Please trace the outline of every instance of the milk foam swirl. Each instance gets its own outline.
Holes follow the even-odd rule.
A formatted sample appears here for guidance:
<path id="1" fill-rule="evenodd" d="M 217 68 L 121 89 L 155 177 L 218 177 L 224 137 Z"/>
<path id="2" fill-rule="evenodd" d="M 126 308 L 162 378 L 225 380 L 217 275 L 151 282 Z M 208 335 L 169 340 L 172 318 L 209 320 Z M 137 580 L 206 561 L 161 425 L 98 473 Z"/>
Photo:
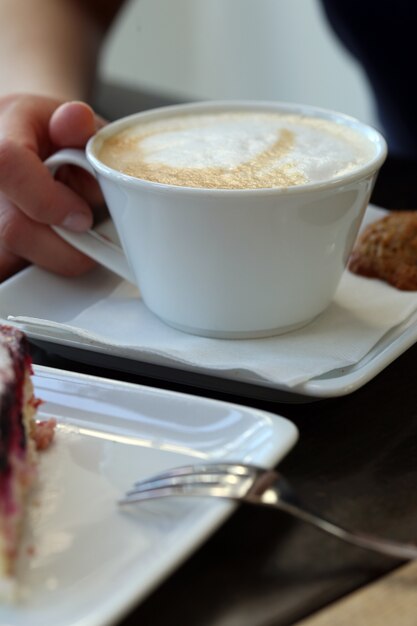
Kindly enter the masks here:
<path id="1" fill-rule="evenodd" d="M 101 161 L 114 169 L 135 177 L 160 183 L 190 187 L 228 189 L 269 188 L 286 187 L 329 180 L 363 165 L 372 157 L 374 150 L 371 142 L 351 128 L 326 120 L 298 115 L 255 111 L 251 112 L 226 112 L 173 116 L 146 123 L 137 123 L 106 138 L 97 153 Z"/>

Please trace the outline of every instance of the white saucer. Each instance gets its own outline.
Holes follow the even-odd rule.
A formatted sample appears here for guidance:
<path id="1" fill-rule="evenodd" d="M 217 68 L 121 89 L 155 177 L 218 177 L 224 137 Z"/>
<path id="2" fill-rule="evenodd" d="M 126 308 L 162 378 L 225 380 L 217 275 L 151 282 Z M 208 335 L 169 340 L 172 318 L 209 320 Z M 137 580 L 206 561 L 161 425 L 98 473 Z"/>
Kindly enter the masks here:
<path id="1" fill-rule="evenodd" d="M 183 346 L 181 354 L 176 348 L 164 353 L 163 349 L 172 339 L 164 325 L 142 309 L 140 315 L 140 329 L 135 346 L 128 330 L 123 336 L 124 318 L 109 319 L 105 316 L 100 329 L 101 341 L 94 340 L 96 317 L 90 318 L 90 329 L 80 323 L 75 332 L 62 326 L 93 308 L 98 303 L 107 302 L 116 289 L 124 285 L 122 280 L 101 267 L 81 278 L 64 279 L 32 266 L 0 285 L 0 318 L 7 320 L 8 316 L 19 315 L 32 318 L 21 326 L 35 344 L 59 356 L 101 367 L 122 370 L 148 377 L 193 386 L 280 402 L 301 402 L 346 395 L 364 385 L 417 341 L 417 311 L 393 327 L 375 344 L 363 351 L 364 356 L 355 364 L 332 370 L 291 387 L 276 379 L 272 382 L 243 367 L 239 357 L 233 361 L 233 347 L 228 346 L 229 361 L 226 367 L 208 365 L 206 346 L 221 357 L 221 339 L 215 347 L 194 342 L 200 351 L 194 361 L 187 362 L 188 336 L 177 330 L 176 345 Z M 142 340 L 152 333 L 161 338 L 157 348 L 143 347 Z M 258 363 L 265 359 L 266 340 L 251 351 Z M 385 212 L 370 206 L 366 215 L 374 219 Z M 359 344 L 367 339 L 368 328 L 365 324 L 365 332 L 354 340 Z M 335 329 L 329 338 L 332 346 L 337 344 L 339 336 Z M 305 344 L 298 342 L 298 348 L 305 358 Z M 38 324 L 35 318 L 47 321 L 48 327 Z M 123 292 L 120 296 L 121 310 L 123 310 Z M 122 345 L 118 345 L 117 340 L 123 339 Z M 291 345 L 286 344 L 286 349 L 291 351 Z"/>

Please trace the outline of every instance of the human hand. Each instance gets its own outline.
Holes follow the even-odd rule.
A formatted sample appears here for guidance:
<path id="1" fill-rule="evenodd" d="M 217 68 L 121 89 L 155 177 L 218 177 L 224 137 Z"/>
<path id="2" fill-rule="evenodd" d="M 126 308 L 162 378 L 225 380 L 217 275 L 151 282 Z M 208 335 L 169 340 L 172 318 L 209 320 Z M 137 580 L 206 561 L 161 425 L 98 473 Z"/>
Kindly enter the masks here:
<path id="1" fill-rule="evenodd" d="M 91 207 L 103 201 L 96 183 L 88 173 L 71 167 L 62 168 L 55 180 L 42 162 L 51 154 L 61 147 L 83 147 L 90 136 L 104 123 L 86 104 L 78 102 L 62 103 L 54 99 L 39 96 L 17 95 L 0 98 L 0 282 L 29 263 L 33 263 L 51 271 L 67 276 L 75 276 L 83 273 L 94 265 L 93 261 L 65 242 L 49 226 L 60 225 L 74 231 L 82 232 L 92 225 L 93 217 Z"/>

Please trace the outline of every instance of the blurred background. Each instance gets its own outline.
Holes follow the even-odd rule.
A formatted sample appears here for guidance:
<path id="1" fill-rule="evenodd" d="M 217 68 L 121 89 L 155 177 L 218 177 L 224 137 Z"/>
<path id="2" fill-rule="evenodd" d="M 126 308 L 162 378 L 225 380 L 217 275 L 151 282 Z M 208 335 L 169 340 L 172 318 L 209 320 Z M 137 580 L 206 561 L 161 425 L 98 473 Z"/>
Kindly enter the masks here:
<path id="1" fill-rule="evenodd" d="M 328 26 L 318 0 L 133 0 L 128 2 L 114 25 L 103 51 L 99 70 L 101 82 L 125 86 L 179 100 L 246 98 L 303 102 L 345 112 L 373 125 L 377 125 L 369 92 L 360 67 L 345 51 Z"/>

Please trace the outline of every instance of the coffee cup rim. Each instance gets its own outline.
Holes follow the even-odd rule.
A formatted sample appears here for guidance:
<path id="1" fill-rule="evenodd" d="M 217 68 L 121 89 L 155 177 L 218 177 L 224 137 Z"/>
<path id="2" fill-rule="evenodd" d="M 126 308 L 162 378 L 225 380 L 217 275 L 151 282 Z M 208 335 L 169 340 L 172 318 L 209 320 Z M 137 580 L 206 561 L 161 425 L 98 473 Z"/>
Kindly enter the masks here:
<path id="1" fill-rule="evenodd" d="M 208 100 L 166 106 L 140 111 L 111 122 L 97 131 L 88 141 L 86 147 L 86 156 L 96 172 L 107 178 L 121 182 L 128 186 L 147 188 L 156 191 L 173 193 L 202 194 L 234 196 L 253 194 L 258 195 L 290 195 L 330 189 L 362 179 L 378 171 L 386 158 L 388 150 L 386 141 L 381 132 L 371 125 L 345 113 L 312 105 L 281 101 L 251 100 Z M 179 115 L 194 112 L 215 112 L 219 110 L 228 111 L 265 111 L 297 114 L 329 120 L 357 130 L 364 134 L 375 147 L 375 154 L 369 161 L 351 171 L 335 177 L 327 181 L 313 182 L 287 187 L 247 188 L 243 189 L 192 187 L 157 182 L 129 175 L 114 169 L 103 163 L 95 154 L 95 146 L 102 139 L 130 125 L 137 119 L 146 121 L 169 115 Z"/>

